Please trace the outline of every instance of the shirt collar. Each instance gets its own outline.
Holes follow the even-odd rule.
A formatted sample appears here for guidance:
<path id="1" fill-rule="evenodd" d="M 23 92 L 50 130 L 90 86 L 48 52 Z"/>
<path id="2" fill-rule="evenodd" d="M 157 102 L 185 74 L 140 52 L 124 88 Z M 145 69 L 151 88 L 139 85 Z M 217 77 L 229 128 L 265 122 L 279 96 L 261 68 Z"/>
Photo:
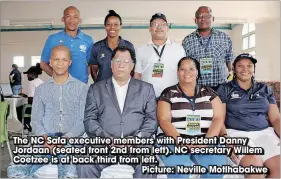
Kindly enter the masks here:
<path id="1" fill-rule="evenodd" d="M 166 41 L 163 45 L 166 44 L 167 45 L 171 45 L 172 43 L 172 42 L 168 37 Z M 151 38 L 148 42 L 148 45 L 154 45 L 154 44 Z"/>
<path id="2" fill-rule="evenodd" d="M 119 38 L 119 42 L 118 46 L 121 45 L 122 46 L 126 46 L 125 39 L 124 41 L 120 35 Z M 109 47 L 107 41 L 107 37 L 103 40 L 102 41 L 101 46 L 104 46 Z"/>
<path id="3" fill-rule="evenodd" d="M 211 28 L 211 36 L 213 34 L 217 34 L 218 32 L 219 31 L 213 28 Z M 196 34 L 196 35 L 200 36 L 199 29 L 197 28 L 195 32 Z"/>
<path id="4" fill-rule="evenodd" d="M 236 79 L 234 79 L 229 83 L 231 84 L 233 88 L 238 89 L 242 89 L 239 85 Z M 254 89 L 252 88 L 256 89 L 258 84 L 253 78 L 252 80 L 252 85 L 250 89 Z"/>
<path id="5" fill-rule="evenodd" d="M 75 37 L 73 37 L 66 33 L 65 29 L 63 30 L 64 34 L 73 38 L 76 38 L 83 39 L 83 33 L 79 27 L 77 31 L 77 36 Z"/>
<path id="6" fill-rule="evenodd" d="M 122 87 L 118 85 L 118 84 L 112 75 L 112 81 L 114 86 L 121 88 L 127 88 L 129 83 L 131 79 L 131 76 L 129 79 L 127 83 L 123 86 Z"/>
<path id="7" fill-rule="evenodd" d="M 73 82 L 74 81 L 74 77 L 72 77 L 69 73 L 69 76 L 67 80 L 64 84 L 60 85 L 61 86 L 68 84 L 69 82 Z M 53 83 L 57 84 L 54 79 L 53 76 L 52 76 L 48 82 L 49 83 Z"/>

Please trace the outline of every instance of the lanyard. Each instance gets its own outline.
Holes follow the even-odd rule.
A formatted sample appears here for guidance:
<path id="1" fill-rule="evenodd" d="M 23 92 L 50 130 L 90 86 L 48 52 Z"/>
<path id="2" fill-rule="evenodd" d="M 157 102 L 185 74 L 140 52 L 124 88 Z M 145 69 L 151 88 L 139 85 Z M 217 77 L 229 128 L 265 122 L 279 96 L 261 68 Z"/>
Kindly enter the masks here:
<path id="1" fill-rule="evenodd" d="M 206 51 L 211 41 L 211 35 L 208 39 L 208 40 L 205 46 L 204 47 L 205 52 Z"/>
<path id="2" fill-rule="evenodd" d="M 184 97 L 188 100 L 191 105 L 193 113 L 196 109 L 195 106 L 195 104 L 196 96 L 198 88 L 198 85 L 196 84 L 194 92 L 194 96 L 191 98 L 186 95 L 181 88 L 179 84 L 178 85 L 178 86 L 181 92 L 183 97 Z"/>
<path id="3" fill-rule="evenodd" d="M 157 49 L 153 46 L 154 49 L 159 58 L 158 62 L 159 61 L 160 63 L 161 57 L 162 56 L 166 43 L 162 48 L 161 53 L 160 51 L 160 55 Z"/>
<path id="4" fill-rule="evenodd" d="M 207 45 L 203 45 L 203 42 L 201 40 L 201 44 L 203 47 L 204 51 L 206 51 L 211 41 L 211 37 L 212 37 L 211 35 L 208 39 L 208 40 L 206 44 Z M 200 38 L 200 36 L 197 37 Z"/>

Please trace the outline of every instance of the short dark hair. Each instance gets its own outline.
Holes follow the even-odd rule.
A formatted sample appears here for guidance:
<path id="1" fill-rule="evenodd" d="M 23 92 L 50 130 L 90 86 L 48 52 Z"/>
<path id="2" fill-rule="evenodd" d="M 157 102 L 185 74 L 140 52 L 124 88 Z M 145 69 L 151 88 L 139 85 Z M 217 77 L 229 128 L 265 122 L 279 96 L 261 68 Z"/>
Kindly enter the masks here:
<path id="1" fill-rule="evenodd" d="M 198 76 L 197 80 L 201 77 L 200 68 L 200 63 L 195 59 L 191 57 L 183 57 L 183 59 L 182 57 L 178 63 L 177 68 L 178 66 L 178 71 L 181 65 L 184 60 L 190 60 L 194 63 L 196 68 L 198 72 Z"/>
<path id="2" fill-rule="evenodd" d="M 117 46 L 119 47 L 115 48 L 112 54 L 112 59 L 113 59 L 118 51 L 124 52 L 127 51 L 129 52 L 132 60 L 135 65 L 136 61 L 136 56 L 134 51 L 128 47 L 126 46 Z"/>
<path id="3" fill-rule="evenodd" d="M 105 25 L 106 25 L 107 19 L 112 16 L 117 17 L 119 19 L 120 23 L 121 26 L 122 24 L 122 20 L 119 14 L 118 14 L 113 10 L 109 10 L 109 14 L 105 17 L 104 24 Z"/>
<path id="4" fill-rule="evenodd" d="M 16 64 L 12 64 L 12 67 L 17 69 L 18 67 L 18 65 Z"/>

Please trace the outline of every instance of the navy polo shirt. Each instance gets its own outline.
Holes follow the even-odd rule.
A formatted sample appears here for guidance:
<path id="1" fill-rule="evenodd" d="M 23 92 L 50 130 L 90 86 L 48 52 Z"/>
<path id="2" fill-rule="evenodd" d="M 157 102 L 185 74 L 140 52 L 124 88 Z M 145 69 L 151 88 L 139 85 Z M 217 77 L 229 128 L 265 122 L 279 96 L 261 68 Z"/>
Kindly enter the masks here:
<path id="1" fill-rule="evenodd" d="M 107 38 L 104 39 L 94 44 L 91 55 L 90 64 L 94 65 L 98 65 L 98 70 L 99 68 L 97 79 L 97 81 L 100 81 L 108 78 L 112 76 L 111 63 L 113 51 L 108 45 L 107 42 Z M 134 47 L 132 43 L 123 39 L 120 36 L 119 38 L 119 42 L 118 46 L 126 46 L 131 49 L 135 52 Z"/>
<path id="2" fill-rule="evenodd" d="M 72 62 L 71 66 L 69 67 L 69 71 L 72 76 L 81 81 L 85 83 L 89 82 L 88 81 L 88 64 L 90 57 L 91 50 L 93 45 L 93 40 L 90 36 L 85 34 L 79 29 L 78 28 L 78 33 L 76 37 L 73 37 L 66 33 L 64 30 L 49 36 L 46 42 L 43 50 L 41 56 L 41 60 L 44 62 L 49 63 L 51 52 L 51 51 L 54 47 L 59 45 L 63 45 L 69 48 L 71 52 Z"/>
<path id="3" fill-rule="evenodd" d="M 228 128 L 245 131 L 255 131 L 262 130 L 269 127 L 268 116 L 269 108 L 269 104 L 276 104 L 276 101 L 274 97 L 272 89 L 267 85 L 263 83 L 254 82 L 251 88 L 247 91 L 241 88 L 238 84 L 236 80 L 231 80 L 233 81 L 227 83 L 220 86 L 217 92 L 218 92 L 222 102 L 226 104 L 226 117 L 225 124 L 226 128 Z"/>

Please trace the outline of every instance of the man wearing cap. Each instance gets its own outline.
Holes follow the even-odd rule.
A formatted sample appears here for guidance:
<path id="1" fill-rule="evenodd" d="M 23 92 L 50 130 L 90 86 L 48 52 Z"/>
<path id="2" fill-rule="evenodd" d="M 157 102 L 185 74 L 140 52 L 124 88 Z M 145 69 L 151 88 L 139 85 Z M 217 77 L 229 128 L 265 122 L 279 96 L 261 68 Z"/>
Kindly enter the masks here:
<path id="1" fill-rule="evenodd" d="M 148 43 L 143 45 L 136 50 L 136 59 L 135 78 L 140 79 L 146 82 L 153 84 L 154 89 L 157 97 L 159 97 L 163 90 L 167 87 L 174 85 L 178 82 L 177 75 L 177 64 L 180 59 L 186 55 L 182 46 L 173 42 L 167 37 L 167 33 L 169 28 L 165 14 L 157 13 L 152 16 L 150 22 L 150 26 L 149 30 L 151 34 L 151 38 Z"/>
<path id="2" fill-rule="evenodd" d="M 82 32 L 78 27 L 82 21 L 80 17 L 80 13 L 78 9 L 74 6 L 70 6 L 65 9 L 63 14 L 62 21 L 65 25 L 65 29 L 57 33 L 50 35 L 47 40 L 43 49 L 41 57 L 41 67 L 48 75 L 52 76 L 52 69 L 49 64 L 50 62 L 50 57 L 52 48 L 58 45 L 63 45 L 69 48 L 71 52 L 72 60 L 72 64 L 69 69 L 70 74 L 75 78 L 85 83 L 89 82 L 88 81 L 89 71 L 89 67 L 88 63 L 90 59 L 90 55 L 93 44 L 93 39 L 88 35 Z"/>
<path id="3" fill-rule="evenodd" d="M 22 87 L 21 78 L 22 80 L 21 76 L 21 72 L 18 70 L 18 66 L 15 64 L 12 65 L 12 70 L 10 74 L 9 75 L 10 84 L 11 86 L 13 95 L 18 95 L 20 92 Z"/>
<path id="4" fill-rule="evenodd" d="M 222 129 L 221 134 L 230 136 L 231 137 L 246 137 L 250 139 L 248 145 L 252 147 L 260 147 L 264 149 L 264 154 L 257 157 L 261 159 L 249 160 L 246 155 L 238 156 L 241 160 L 238 164 L 243 166 L 256 165 L 268 167 L 270 171 L 267 177 L 270 178 L 280 178 L 280 115 L 272 89 L 264 83 L 256 82 L 254 78 L 256 59 L 249 54 L 242 54 L 237 56 L 233 63 L 234 79 L 226 84 L 221 85 L 218 90 L 219 95 L 226 109 L 225 128 Z M 262 161 L 259 163 L 256 161 Z"/>
<path id="5" fill-rule="evenodd" d="M 225 33 L 212 28 L 212 22 L 214 21 L 214 17 L 212 15 L 212 10 L 206 6 L 202 6 L 198 8 L 195 14 L 195 22 L 198 27 L 198 29 L 185 37 L 182 44 L 185 50 L 186 55 L 199 61 L 200 63 L 200 69 L 201 77 L 198 82 L 201 85 L 208 86 L 216 90 L 222 84 L 227 83 L 227 76 L 232 73 L 231 70 L 232 66 L 231 65 L 233 59 L 233 55 L 232 42 L 229 36 Z M 226 69 L 227 66 L 228 72 Z"/>
<path id="6" fill-rule="evenodd" d="M 28 100 L 28 104 L 32 104 L 35 91 L 36 88 L 44 82 L 42 80 L 37 77 L 42 74 L 42 70 L 39 63 L 37 63 L 36 66 L 31 66 L 26 72 L 22 72 L 27 75 L 27 78 L 29 82 L 28 85 L 27 91 Z M 23 119 L 24 121 L 24 129 L 28 129 L 29 133 L 30 132 L 32 131 L 32 127 L 30 125 L 30 117 L 26 117 Z M 17 110 L 17 115 L 19 120 L 22 122 L 22 115 L 23 111 L 22 112 L 23 106 L 19 106 L 16 110 Z M 26 114 L 31 114 L 31 108 L 27 108 L 24 112 Z"/>
<path id="7" fill-rule="evenodd" d="M 33 98 L 35 91 L 36 88 L 44 82 L 42 80 L 37 77 L 42 74 L 42 69 L 40 68 L 40 64 L 38 63 L 37 62 L 36 66 L 32 66 L 25 72 L 22 73 L 27 74 L 27 78 L 29 82 L 29 86 L 27 95 L 28 97 L 28 103 L 31 104 L 32 104 Z"/>

